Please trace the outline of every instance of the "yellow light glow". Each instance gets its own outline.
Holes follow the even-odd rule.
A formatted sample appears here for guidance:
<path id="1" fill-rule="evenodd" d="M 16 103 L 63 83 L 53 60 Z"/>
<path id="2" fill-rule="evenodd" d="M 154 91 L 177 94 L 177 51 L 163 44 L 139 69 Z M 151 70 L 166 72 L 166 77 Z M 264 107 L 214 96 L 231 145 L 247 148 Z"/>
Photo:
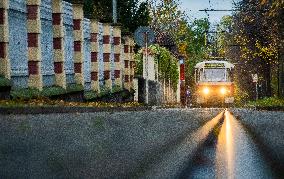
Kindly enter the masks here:
<path id="1" fill-rule="evenodd" d="M 227 93 L 227 89 L 223 87 L 220 89 L 221 94 L 223 95 Z"/>
<path id="2" fill-rule="evenodd" d="M 216 154 L 217 172 L 217 176 L 219 176 L 215 178 L 223 178 L 232 179 L 234 178 L 235 168 L 235 149 L 234 138 L 233 117 L 226 109 L 224 116 L 224 122 L 221 128 L 218 138 Z"/>
<path id="3" fill-rule="evenodd" d="M 208 87 L 207 87 L 203 89 L 203 93 L 207 95 L 207 93 L 208 95 L 210 91 Z"/>

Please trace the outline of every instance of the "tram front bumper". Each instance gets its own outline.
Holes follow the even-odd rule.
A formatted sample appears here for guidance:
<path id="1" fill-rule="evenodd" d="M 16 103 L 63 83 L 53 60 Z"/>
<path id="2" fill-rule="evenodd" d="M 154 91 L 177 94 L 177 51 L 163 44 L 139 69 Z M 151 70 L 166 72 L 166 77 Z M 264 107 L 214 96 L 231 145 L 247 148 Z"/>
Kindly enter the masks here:
<path id="1" fill-rule="evenodd" d="M 206 97 L 202 96 L 198 96 L 196 100 L 197 104 L 205 104 L 203 103 L 218 104 L 223 103 L 230 104 L 234 103 L 234 97 L 230 97 L 218 96 L 208 96 Z"/>

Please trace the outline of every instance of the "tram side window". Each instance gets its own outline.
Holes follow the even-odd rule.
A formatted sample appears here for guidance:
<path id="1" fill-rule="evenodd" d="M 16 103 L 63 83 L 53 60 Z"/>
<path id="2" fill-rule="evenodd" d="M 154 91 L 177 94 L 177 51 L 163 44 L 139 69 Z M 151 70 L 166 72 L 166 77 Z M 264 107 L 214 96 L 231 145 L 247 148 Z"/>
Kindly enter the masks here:
<path id="1" fill-rule="evenodd" d="M 200 81 L 200 70 L 199 69 L 195 69 L 195 81 L 198 82 Z"/>

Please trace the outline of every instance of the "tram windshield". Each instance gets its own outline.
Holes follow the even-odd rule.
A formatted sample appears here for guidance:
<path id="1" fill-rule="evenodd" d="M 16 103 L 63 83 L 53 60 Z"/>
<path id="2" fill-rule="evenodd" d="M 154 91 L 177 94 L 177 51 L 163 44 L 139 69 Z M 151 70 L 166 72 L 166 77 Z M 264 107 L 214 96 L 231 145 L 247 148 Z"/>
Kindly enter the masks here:
<path id="1" fill-rule="evenodd" d="M 202 81 L 213 82 L 215 81 L 220 82 L 225 82 L 226 80 L 226 69 L 204 69 L 202 77 L 203 78 Z"/>
<path id="2" fill-rule="evenodd" d="M 207 68 L 199 70 L 198 81 L 203 82 L 228 82 L 230 80 L 229 77 L 230 76 L 226 68 L 214 68 L 206 69 Z"/>

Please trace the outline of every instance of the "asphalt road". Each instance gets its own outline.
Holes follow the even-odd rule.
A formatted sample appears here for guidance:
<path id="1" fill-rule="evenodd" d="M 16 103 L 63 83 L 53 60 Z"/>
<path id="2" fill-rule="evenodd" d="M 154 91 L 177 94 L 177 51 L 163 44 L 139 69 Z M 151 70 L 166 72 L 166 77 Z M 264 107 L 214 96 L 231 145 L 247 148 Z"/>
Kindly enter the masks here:
<path id="1" fill-rule="evenodd" d="M 231 110 L 235 118 L 223 109 L 160 109 L 147 111 L 129 112 L 114 112 L 63 114 L 19 115 L 0 115 L 0 178 L 213 178 L 274 178 L 278 176 L 281 167 L 272 167 L 281 162 L 283 156 L 284 112 L 264 112 L 235 109 Z M 267 155 L 263 149 L 273 148 L 274 155 Z M 263 131 L 265 115 L 268 130 Z M 274 122 L 268 122 L 271 116 Z M 261 140 L 261 146 L 256 142 Z M 273 128 L 273 132 L 266 132 Z M 269 163 L 270 159 L 276 162 Z"/>

